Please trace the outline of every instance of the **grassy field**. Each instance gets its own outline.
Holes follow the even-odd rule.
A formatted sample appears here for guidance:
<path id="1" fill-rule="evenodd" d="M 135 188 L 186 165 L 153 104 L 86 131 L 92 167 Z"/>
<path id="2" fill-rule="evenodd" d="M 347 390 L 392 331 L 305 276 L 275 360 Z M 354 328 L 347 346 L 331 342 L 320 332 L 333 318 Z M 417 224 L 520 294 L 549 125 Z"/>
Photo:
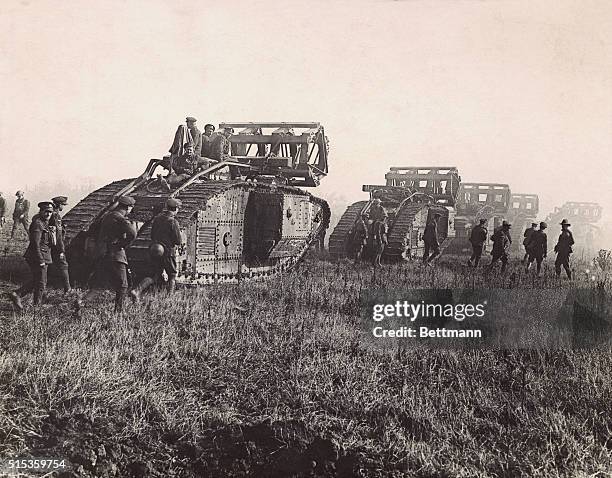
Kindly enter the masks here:
<path id="1" fill-rule="evenodd" d="M 455 258 L 444 258 L 434 267 L 423 269 L 414 264 L 386 265 L 374 273 L 372 267 L 343 261 L 336 263 L 311 255 L 296 271 L 267 283 L 180 290 L 173 296 L 147 294 L 139 305 L 130 304 L 122 315 L 112 315 L 112 294 L 101 291 L 97 302 L 77 316 L 58 290 L 50 290 L 46 304 L 37 311 L 28 306 L 22 315 L 14 315 L 5 300 L 0 307 L 0 456 L 61 457 L 73 463 L 73 469 L 57 476 L 143 477 L 332 476 L 341 477 L 612 476 L 612 350 L 600 351 L 555 350 L 545 351 L 435 351 L 372 347 L 359 330 L 359 293 L 367 288 L 543 288 L 594 287 L 592 279 L 583 272 L 573 284 L 555 279 L 549 266 L 540 282 L 523 274 L 515 263 L 504 276 L 470 272 Z M 18 262 L 5 260 L 0 280 L 5 291 L 19 278 Z"/>

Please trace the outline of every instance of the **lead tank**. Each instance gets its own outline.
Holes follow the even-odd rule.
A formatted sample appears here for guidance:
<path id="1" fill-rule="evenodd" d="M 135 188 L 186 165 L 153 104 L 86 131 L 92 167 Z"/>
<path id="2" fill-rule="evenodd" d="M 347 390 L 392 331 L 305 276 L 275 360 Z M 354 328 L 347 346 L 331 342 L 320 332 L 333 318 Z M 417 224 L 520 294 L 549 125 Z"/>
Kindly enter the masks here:
<path id="1" fill-rule="evenodd" d="M 178 249 L 177 261 L 178 267 L 177 283 L 197 285 L 228 283 L 269 278 L 292 268 L 313 244 L 322 238 L 329 223 L 330 211 L 327 202 L 310 194 L 300 187 L 316 187 L 328 171 L 328 140 L 320 123 L 221 123 L 218 128 L 243 128 L 230 138 L 230 157 L 223 161 L 211 161 L 208 168 L 197 173 L 181 184 L 168 186 L 158 178 L 164 160 L 152 159 L 141 176 L 113 182 L 91 193 L 65 215 L 67 254 L 71 269 L 71 276 L 76 283 L 85 283 L 91 275 L 99 246 L 96 242 L 101 217 L 116 206 L 119 196 L 130 195 L 137 201 L 128 218 L 137 229 L 137 237 L 127 250 L 132 275 L 138 278 L 149 274 L 149 255 L 151 222 L 157 211 L 161 210 L 169 197 L 180 198 L 182 205 L 177 216 L 185 244 Z"/>

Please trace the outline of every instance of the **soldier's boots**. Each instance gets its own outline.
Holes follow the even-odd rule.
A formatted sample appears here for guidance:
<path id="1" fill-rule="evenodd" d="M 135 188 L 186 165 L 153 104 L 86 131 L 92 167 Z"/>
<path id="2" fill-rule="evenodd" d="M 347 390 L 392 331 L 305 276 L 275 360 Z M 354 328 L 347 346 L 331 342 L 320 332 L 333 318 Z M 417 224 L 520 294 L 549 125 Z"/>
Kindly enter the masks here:
<path id="1" fill-rule="evenodd" d="M 20 296 L 14 292 L 10 292 L 12 293 L 9 293 L 9 297 L 14 306 L 17 310 L 21 312 L 23 309 L 23 307 Z"/>
<path id="2" fill-rule="evenodd" d="M 174 293 L 176 286 L 176 279 L 172 278 L 169 278 L 168 283 L 168 293 L 170 294 Z"/>
<path id="3" fill-rule="evenodd" d="M 132 289 L 129 294 L 133 302 L 137 302 L 140 300 L 141 294 L 144 290 L 155 283 L 154 279 L 146 277 L 138 284 L 136 288 Z"/>

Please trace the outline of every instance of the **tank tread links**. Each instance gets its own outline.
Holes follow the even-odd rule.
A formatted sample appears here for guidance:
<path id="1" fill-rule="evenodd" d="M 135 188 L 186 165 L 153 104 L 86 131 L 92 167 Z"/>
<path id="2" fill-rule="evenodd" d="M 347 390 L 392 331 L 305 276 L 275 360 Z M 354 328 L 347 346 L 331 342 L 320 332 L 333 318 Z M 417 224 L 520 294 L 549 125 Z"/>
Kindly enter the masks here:
<path id="1" fill-rule="evenodd" d="M 151 186 L 158 180 L 154 173 L 164 161 L 154 159 L 140 177 L 113 182 L 89 194 L 65 215 L 67 253 L 71 267 L 71 275 L 80 284 L 88 280 L 96 260 L 98 226 L 103 215 L 114 207 L 118 198 L 129 194 L 137 201 L 128 218 L 137 229 L 137 239 L 126 249 L 132 274 L 137 278 L 148 275 L 151 222 L 157 211 L 161 210 L 169 197 L 180 198 L 182 205 L 177 216 L 184 244 L 179 248 L 177 256 L 178 271 L 177 284 L 198 285 L 265 279 L 293 268 L 311 245 L 319 241 L 329 224 L 330 210 L 327 202 L 295 186 L 316 186 L 327 173 L 328 143 L 322 127 L 317 123 L 224 123 L 222 127 L 245 127 L 244 131 L 230 137 L 232 155 L 225 161 L 212 161 L 213 165 L 163 192 Z M 277 128 L 270 134 L 263 134 L 263 128 Z M 299 128 L 307 130 L 298 136 L 294 131 Z"/>

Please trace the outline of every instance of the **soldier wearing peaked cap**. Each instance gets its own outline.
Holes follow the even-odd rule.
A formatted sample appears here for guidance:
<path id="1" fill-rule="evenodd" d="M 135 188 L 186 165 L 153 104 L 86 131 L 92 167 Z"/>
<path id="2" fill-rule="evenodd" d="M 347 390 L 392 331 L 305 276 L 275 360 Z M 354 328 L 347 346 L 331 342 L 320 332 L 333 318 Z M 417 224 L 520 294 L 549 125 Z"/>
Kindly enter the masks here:
<path id="1" fill-rule="evenodd" d="M 52 234 L 53 246 L 51 251 L 52 255 L 53 263 L 57 269 L 62 279 L 64 293 L 71 292 L 68 261 L 66 260 L 64 239 L 65 231 L 62 221 L 61 212 L 67 204 L 68 200 L 67 196 L 55 196 L 52 200 L 54 211 L 50 220 L 49 224 Z"/>
<path id="2" fill-rule="evenodd" d="M 182 204 L 180 200 L 173 198 L 169 198 L 166 203 L 166 209 L 153 218 L 151 229 L 151 238 L 150 257 L 153 273 L 153 277 L 147 277 L 142 280 L 135 289 L 130 292 L 132 299 L 136 301 L 140 298 L 140 294 L 151 285 L 155 283 L 161 284 L 163 280 L 163 272 L 166 272 L 168 279 L 168 292 L 173 293 L 175 286 L 177 272 L 176 249 L 182 242 L 180 227 L 176 217 Z"/>
<path id="3" fill-rule="evenodd" d="M 115 293 L 114 311 L 118 313 L 122 311 L 125 298 L 128 288 L 127 268 L 128 262 L 125 250 L 136 237 L 136 231 L 127 218 L 135 203 L 134 198 L 127 196 L 122 196 L 117 199 L 117 207 L 104 215 L 101 222 L 97 240 L 99 247 L 96 269 L 92 277 L 105 279 L 109 282 Z M 93 291 L 89 291 L 83 300 L 87 301 L 93 296 Z M 82 306 L 82 301 L 77 304 Z"/>
<path id="4" fill-rule="evenodd" d="M 560 224 L 562 229 L 554 250 L 557 254 L 557 257 L 555 261 L 555 272 L 558 278 L 561 273 L 561 267 L 563 267 L 569 280 L 572 278 L 570 263 L 570 256 L 573 251 L 572 246 L 575 244 L 572 232 L 568 229 L 571 225 L 567 219 L 563 219 Z"/>
<path id="5" fill-rule="evenodd" d="M 25 196 L 23 191 L 19 190 L 15 194 L 17 198 L 15 202 L 15 205 L 13 213 L 13 227 L 11 233 L 11 239 L 13 239 L 19 224 L 23 226 L 27 234 L 29 230 L 29 210 L 30 204 L 28 200 L 23 196 Z"/>
<path id="6" fill-rule="evenodd" d="M 187 127 L 191 135 L 194 147 L 194 153 L 199 157 L 202 153 L 202 133 L 195 124 L 198 120 L 194 117 L 188 116 L 186 119 Z"/>
<path id="7" fill-rule="evenodd" d="M 49 226 L 49 221 L 53 212 L 53 204 L 50 202 L 42 202 L 38 204 L 39 209 L 39 213 L 33 217 L 32 223 L 29 227 L 29 244 L 24 256 L 32 274 L 32 278 L 16 291 L 9 294 L 10 298 L 17 310 L 21 311 L 23 307 L 20 299 L 33 291 L 33 304 L 38 305 L 42 300 L 47 281 L 47 273 L 48 265 L 52 263 L 51 252 L 52 241 Z"/>
<path id="8" fill-rule="evenodd" d="M 541 271 L 541 265 L 544 259 L 547 255 L 547 235 L 545 231 L 547 228 L 547 224 L 541 221 L 539 230 L 534 230 L 530 237 L 529 243 L 525 246 L 528 253 L 528 261 L 525 272 L 529 271 L 533 262 L 536 261 L 537 267 L 536 271 L 539 278 Z"/>

